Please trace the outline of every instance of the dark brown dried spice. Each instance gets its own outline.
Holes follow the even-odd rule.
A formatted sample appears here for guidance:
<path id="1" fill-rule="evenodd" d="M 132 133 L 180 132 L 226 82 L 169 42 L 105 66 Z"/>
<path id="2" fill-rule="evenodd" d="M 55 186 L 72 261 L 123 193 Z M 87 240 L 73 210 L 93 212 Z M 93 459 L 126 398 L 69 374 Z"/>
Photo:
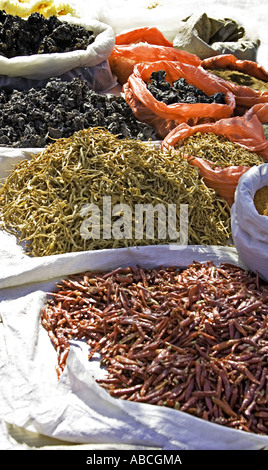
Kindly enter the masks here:
<path id="1" fill-rule="evenodd" d="M 74 24 L 70 24 L 66 21 L 62 21 L 55 16 L 46 18 L 38 12 L 32 13 L 26 20 L 20 17 L 15 15 L 6 14 L 5 10 L 0 10 L 0 55 L 10 58 L 17 56 L 23 56 L 37 54 L 63 52 L 71 51 L 81 49 L 85 49 L 95 40 L 93 32 L 79 25 Z"/>

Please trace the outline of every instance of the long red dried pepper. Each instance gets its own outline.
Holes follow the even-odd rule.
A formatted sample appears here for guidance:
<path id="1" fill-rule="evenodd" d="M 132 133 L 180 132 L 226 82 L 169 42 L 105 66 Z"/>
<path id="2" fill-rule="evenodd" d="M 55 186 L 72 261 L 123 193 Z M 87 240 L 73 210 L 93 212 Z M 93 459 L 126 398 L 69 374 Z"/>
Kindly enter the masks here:
<path id="1" fill-rule="evenodd" d="M 58 376 L 65 367 L 69 349 L 69 339 L 85 339 L 90 347 L 89 360 L 97 351 L 101 356 L 101 363 L 107 367 L 107 377 L 98 382 L 113 396 L 128 400 L 171 407 L 210 421 L 249 432 L 268 434 L 268 285 L 255 275 L 225 262 L 218 268 L 212 262 L 200 263 L 195 262 L 186 269 L 164 268 L 147 270 L 140 267 L 119 268 L 109 273 L 81 273 L 64 280 L 57 287 L 57 291 L 50 293 L 41 317 L 42 324 L 46 328 L 58 354 Z"/>

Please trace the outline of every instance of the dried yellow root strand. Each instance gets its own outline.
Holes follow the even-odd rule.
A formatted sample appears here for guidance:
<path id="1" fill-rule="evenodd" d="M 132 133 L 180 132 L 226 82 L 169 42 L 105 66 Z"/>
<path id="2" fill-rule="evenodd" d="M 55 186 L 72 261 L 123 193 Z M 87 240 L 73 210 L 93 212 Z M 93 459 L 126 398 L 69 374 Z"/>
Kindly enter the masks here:
<path id="1" fill-rule="evenodd" d="M 84 205 L 92 203 L 102 208 L 103 198 L 109 196 L 113 207 L 117 204 L 127 204 L 133 215 L 133 226 L 135 222 L 135 204 L 162 204 L 167 208 L 169 204 L 176 204 L 177 231 L 180 231 L 180 204 L 188 204 L 188 244 L 224 245 L 230 236 L 230 210 L 228 204 L 217 195 L 215 191 L 205 185 L 197 169 L 181 158 L 174 151 L 164 152 L 146 143 L 128 138 L 120 139 L 102 128 L 89 128 L 75 133 L 69 138 L 59 139 L 29 160 L 21 161 L 6 179 L 0 190 L 0 221 L 2 228 L 16 235 L 20 242 L 26 242 L 26 252 L 34 256 L 42 256 L 87 250 L 105 249 L 135 245 L 162 244 L 172 242 L 169 238 L 159 239 L 157 230 L 158 222 L 155 217 L 156 228 L 153 238 L 148 239 L 143 232 L 139 238 L 106 239 L 102 236 L 98 239 L 86 239 L 81 236 L 80 229 L 83 219 L 81 212 Z"/>

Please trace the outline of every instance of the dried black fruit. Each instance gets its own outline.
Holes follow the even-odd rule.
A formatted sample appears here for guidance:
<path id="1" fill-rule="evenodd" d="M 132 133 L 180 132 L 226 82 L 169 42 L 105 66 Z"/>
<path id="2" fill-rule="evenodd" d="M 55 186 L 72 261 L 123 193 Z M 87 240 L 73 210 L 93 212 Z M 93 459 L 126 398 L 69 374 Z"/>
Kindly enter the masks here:
<path id="1" fill-rule="evenodd" d="M 72 25 L 67 22 L 59 20 L 56 16 L 46 18 L 38 12 L 32 13 L 26 20 L 20 17 L 15 15 L 6 14 L 5 10 L 0 10 L 0 55 L 10 58 L 17 56 L 22 56 L 35 54 L 52 53 L 58 53 L 71 51 L 80 49 L 84 50 L 95 40 L 93 31 L 89 31 L 79 25 Z"/>
<path id="2" fill-rule="evenodd" d="M 128 137 L 145 141 L 151 139 L 155 141 L 157 137 L 155 129 L 137 120 L 123 97 L 109 94 L 101 95 L 90 89 L 85 81 L 75 78 L 68 82 L 57 77 L 49 80 L 45 87 L 32 88 L 25 91 L 14 90 L 13 92 L 0 90 L 0 146 L 41 148 L 51 143 L 54 139 L 70 137 L 76 131 L 91 127 L 102 127 L 121 138 Z"/>
<path id="3" fill-rule="evenodd" d="M 190 104 L 201 103 L 214 103 L 225 104 L 225 94 L 221 92 L 218 92 L 210 96 L 206 95 L 204 91 L 188 83 L 185 78 L 180 78 L 172 83 L 172 85 L 166 81 L 166 73 L 163 69 L 152 73 L 150 78 L 150 82 L 147 83 L 147 88 L 157 100 L 163 102 L 168 105 L 176 103 L 186 103 Z"/>

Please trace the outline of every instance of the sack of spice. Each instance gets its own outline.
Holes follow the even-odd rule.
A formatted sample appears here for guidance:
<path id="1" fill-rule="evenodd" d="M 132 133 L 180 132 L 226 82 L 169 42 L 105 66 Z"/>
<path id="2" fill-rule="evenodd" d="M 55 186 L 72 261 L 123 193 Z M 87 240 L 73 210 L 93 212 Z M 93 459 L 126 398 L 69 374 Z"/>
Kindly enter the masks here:
<path id="1" fill-rule="evenodd" d="M 124 84 L 132 73 L 135 65 L 141 62 L 144 63 L 149 63 L 161 60 L 174 61 L 178 61 L 194 65 L 200 65 L 201 61 L 196 55 L 183 51 L 178 50 L 174 48 L 172 43 L 155 27 L 144 27 L 142 28 L 133 29 L 115 36 L 115 46 L 109 58 L 109 61 L 112 72 L 116 75 L 120 84 Z"/>
<path id="2" fill-rule="evenodd" d="M 111 71 L 108 60 L 114 46 L 114 34 L 111 27 L 96 20 L 87 21 L 67 15 L 60 18 L 54 16 L 46 18 L 38 13 L 33 13 L 26 19 L 11 15 L 7 15 L 4 11 L 0 11 L 0 21 L 2 34 L 0 44 L 0 86 L 9 89 L 23 89 L 38 85 L 52 77 L 64 77 L 64 79 L 72 78 L 79 75 L 89 79 L 92 89 L 99 91 L 105 91 L 110 89 L 117 83 Z M 96 76 L 100 67 L 100 77 Z"/>
<path id="3" fill-rule="evenodd" d="M 173 46 L 197 55 L 202 59 L 221 54 L 233 54 L 240 59 L 256 60 L 257 51 L 260 44 L 259 38 L 251 38 L 243 26 L 233 19 L 225 18 L 221 19 L 209 17 L 206 13 L 196 13 L 182 20 L 177 29 L 177 34 L 173 41 Z"/>
<path id="4" fill-rule="evenodd" d="M 254 165 L 258 166 L 268 160 L 268 142 L 265 137 L 262 125 L 257 116 L 254 115 L 250 117 L 240 116 L 220 120 L 214 123 L 205 123 L 194 126 L 190 126 L 185 123 L 180 125 L 168 134 L 162 143 L 162 149 L 173 147 L 177 150 L 179 154 L 184 154 L 191 164 L 197 166 L 202 177 L 207 185 L 217 191 L 231 206 L 234 201 L 234 194 L 240 177 Z"/>
<path id="5" fill-rule="evenodd" d="M 256 104 L 268 102 L 268 72 L 260 65 L 256 62 L 248 60 L 240 60 L 231 54 L 226 54 L 204 59 L 201 64 L 206 70 L 220 78 L 223 85 L 235 95 L 237 105 L 237 109 L 241 115 L 249 108 Z"/>
<path id="6" fill-rule="evenodd" d="M 192 125 L 206 121 L 214 121 L 231 116 L 235 107 L 235 99 L 233 94 L 229 91 L 223 94 L 224 89 L 217 77 L 214 77 L 201 67 L 180 62 L 168 61 L 163 60 L 148 64 L 144 63 L 136 64 L 132 73 L 129 77 L 127 82 L 123 86 L 123 91 L 127 102 L 132 109 L 137 119 L 150 125 L 156 128 L 160 139 L 166 137 L 171 130 L 181 123 L 185 122 Z M 148 87 L 148 84 L 152 83 L 152 78 L 157 75 L 159 93 L 157 99 L 151 92 L 152 88 Z M 172 104 L 166 104 L 165 88 L 170 97 L 174 98 Z M 203 98 L 201 99 L 201 95 L 207 95 Z M 183 94 L 183 99 L 179 98 Z"/>
<path id="7" fill-rule="evenodd" d="M 247 173 L 243 175 L 239 181 L 235 194 L 235 201 L 231 209 L 231 216 L 232 236 L 237 250 L 240 257 L 250 270 L 258 273 L 264 280 L 268 281 L 268 214 L 267 210 L 268 206 L 268 163 L 251 168 Z"/>

